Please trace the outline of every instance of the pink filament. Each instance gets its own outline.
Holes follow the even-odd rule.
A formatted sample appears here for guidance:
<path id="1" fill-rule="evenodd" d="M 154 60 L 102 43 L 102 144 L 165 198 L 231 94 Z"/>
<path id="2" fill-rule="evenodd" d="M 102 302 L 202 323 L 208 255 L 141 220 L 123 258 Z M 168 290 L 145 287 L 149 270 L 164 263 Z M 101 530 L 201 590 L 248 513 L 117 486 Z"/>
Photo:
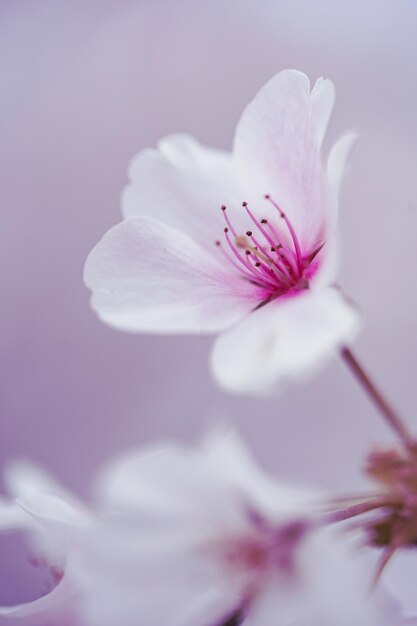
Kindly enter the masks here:
<path id="1" fill-rule="evenodd" d="M 230 220 L 227 210 L 224 204 L 221 208 L 226 224 L 224 231 L 226 241 L 232 256 L 225 251 L 218 240 L 216 244 L 221 247 L 224 257 L 249 280 L 260 287 L 264 288 L 273 296 L 277 297 L 293 289 L 305 288 L 308 283 L 304 276 L 303 281 L 304 270 L 310 263 L 308 254 L 303 257 L 300 242 L 292 223 L 276 202 L 268 194 L 264 197 L 272 204 L 284 221 L 293 245 L 281 242 L 288 241 L 288 237 L 283 236 L 276 224 L 271 224 L 265 219 L 259 220 L 249 208 L 246 202 L 241 203 L 259 234 L 254 234 L 251 229 L 245 233 L 238 233 Z"/>
<path id="2" fill-rule="evenodd" d="M 284 220 L 290 233 L 291 238 L 292 238 L 297 259 L 299 274 L 301 276 L 303 268 L 303 263 L 301 250 L 298 238 L 290 220 L 275 201 L 267 194 L 265 198 L 276 208 L 280 215 Z"/>

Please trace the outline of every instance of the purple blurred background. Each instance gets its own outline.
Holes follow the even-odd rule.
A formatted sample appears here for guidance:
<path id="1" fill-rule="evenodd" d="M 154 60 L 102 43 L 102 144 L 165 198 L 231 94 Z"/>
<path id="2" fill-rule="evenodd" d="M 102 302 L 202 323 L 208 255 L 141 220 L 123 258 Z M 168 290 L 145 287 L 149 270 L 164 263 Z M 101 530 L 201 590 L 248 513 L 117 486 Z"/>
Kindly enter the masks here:
<path id="1" fill-rule="evenodd" d="M 187 131 L 215 147 L 230 148 L 237 116 L 259 87 L 278 70 L 296 66 L 314 79 L 323 74 L 336 82 L 337 102 L 326 146 L 346 129 L 358 129 L 362 135 L 343 194 L 341 226 L 344 255 L 341 282 L 363 311 L 365 328 L 355 348 L 410 423 L 415 421 L 417 353 L 417 307 L 415 238 L 417 234 L 417 73 L 417 5 L 414 0 L 291 0 L 238 0 L 60 1 L 2 0 L 0 7 L 0 120 L 2 319 L 0 334 L 2 373 L 0 458 L 2 465 L 15 456 L 27 456 L 54 472 L 65 484 L 86 496 L 94 470 L 106 457 L 129 446 L 169 435 L 192 441 L 212 423 L 226 417 L 240 426 L 263 464 L 283 477 L 350 492 L 364 485 L 360 472 L 362 459 L 371 444 L 392 437 L 342 364 L 335 360 L 319 377 L 274 399 L 260 401 L 224 395 L 213 383 L 208 373 L 209 338 L 172 338 L 123 335 L 101 325 L 90 310 L 81 272 L 86 255 L 106 230 L 120 219 L 119 194 L 126 181 L 126 165 L 135 152 L 173 131 Z M 42 585 L 26 562 L 23 548 L 0 537 L 0 604 L 35 597 Z M 391 576 L 400 580 L 401 567 L 394 565 Z"/>

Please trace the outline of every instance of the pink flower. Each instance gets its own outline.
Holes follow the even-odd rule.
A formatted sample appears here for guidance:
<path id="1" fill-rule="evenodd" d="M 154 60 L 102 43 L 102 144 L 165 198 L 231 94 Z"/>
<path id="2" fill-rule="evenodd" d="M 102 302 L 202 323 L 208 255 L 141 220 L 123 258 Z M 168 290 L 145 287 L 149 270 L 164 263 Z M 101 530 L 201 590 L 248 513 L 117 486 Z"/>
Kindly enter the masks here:
<path id="1" fill-rule="evenodd" d="M 314 520 L 314 512 L 320 500 L 315 492 L 289 487 L 269 478 L 256 466 L 239 438 L 232 434 L 227 437 L 212 437 L 199 448 L 187 449 L 171 444 L 151 447 L 147 452 L 135 451 L 110 465 L 102 477 L 99 492 L 107 513 L 100 526 L 88 529 L 73 562 L 72 574 L 80 590 L 82 620 L 88 626 L 125 626 L 169 624 L 173 626 L 217 626 L 242 624 L 249 626 L 391 626 L 394 615 L 380 589 L 372 596 L 368 590 L 373 570 L 352 554 L 351 546 L 332 529 L 318 527 Z"/>
<path id="2" fill-rule="evenodd" d="M 171 443 L 155 445 L 145 450 L 135 450 L 109 464 L 96 480 L 94 504 L 90 511 L 33 466 L 15 467 L 9 472 L 8 485 L 21 502 L 21 514 L 13 515 L 11 505 L 0 506 L 0 527 L 18 525 L 26 527 L 33 551 L 50 566 L 62 568 L 60 579 L 53 591 L 36 601 L 15 607 L 0 607 L 0 618 L 27 619 L 30 625 L 129 626 L 146 625 L 199 626 L 276 626 L 391 626 L 398 615 L 381 588 L 370 594 L 368 585 L 374 570 L 354 554 L 349 543 L 334 529 L 320 525 L 317 510 L 324 500 L 314 491 L 294 488 L 275 481 L 257 467 L 239 438 L 232 433 L 227 436 L 213 435 L 197 448 L 187 448 Z"/>
<path id="3" fill-rule="evenodd" d="M 222 333 L 214 346 L 212 366 L 215 377 L 227 389 L 238 392 L 255 393 L 271 391 L 284 381 L 308 374 L 329 357 L 338 346 L 352 338 L 358 326 L 356 314 L 333 285 L 337 262 L 336 222 L 338 190 L 354 135 L 345 135 L 334 145 L 325 168 L 320 157 L 321 145 L 334 102 L 334 89 L 331 81 L 319 78 L 311 92 L 308 78 L 299 71 L 287 70 L 276 75 L 246 108 L 237 126 L 232 154 L 203 147 L 189 136 L 175 135 L 161 141 L 157 149 L 147 149 L 138 154 L 130 168 L 131 183 L 123 194 L 124 221 L 111 229 L 89 255 L 85 269 L 85 281 L 92 291 L 92 306 L 103 321 L 118 329 L 135 332 L 170 333 Z"/>

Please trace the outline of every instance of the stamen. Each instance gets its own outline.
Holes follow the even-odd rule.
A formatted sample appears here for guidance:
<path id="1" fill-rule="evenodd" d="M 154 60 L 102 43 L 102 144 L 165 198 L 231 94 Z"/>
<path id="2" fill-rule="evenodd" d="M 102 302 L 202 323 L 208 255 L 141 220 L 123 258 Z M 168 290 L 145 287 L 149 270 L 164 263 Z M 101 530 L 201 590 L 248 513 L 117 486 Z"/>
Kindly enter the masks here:
<path id="1" fill-rule="evenodd" d="M 270 274 L 268 270 L 260 261 L 256 260 L 258 258 L 251 253 L 248 255 L 248 259 L 253 263 L 254 269 L 256 268 L 257 273 L 264 286 L 266 286 L 270 289 L 275 292 L 281 287 L 277 282 L 273 281 L 273 277 Z"/>
<path id="2" fill-rule="evenodd" d="M 235 247 L 230 239 L 228 228 L 225 228 L 224 230 L 227 242 L 232 252 L 239 262 L 256 278 L 264 280 L 263 276 L 259 276 L 259 274 L 246 258 L 241 256 L 238 251 Z"/>
<path id="3" fill-rule="evenodd" d="M 247 236 L 249 236 L 255 245 L 261 252 L 264 256 L 267 261 L 273 264 L 279 274 L 279 278 L 284 281 L 283 286 L 289 287 L 291 286 L 290 282 L 287 277 L 281 269 L 277 262 L 272 258 L 264 247 L 253 235 L 251 231 L 247 231 Z"/>
<path id="4" fill-rule="evenodd" d="M 257 219 L 248 207 L 247 202 L 243 202 L 242 205 L 244 207 L 248 214 L 251 219 L 270 244 L 271 246 L 275 246 L 276 244 L 277 243 L 273 240 L 265 229 Z"/>
<path id="5" fill-rule="evenodd" d="M 230 263 L 240 272 L 242 272 L 242 267 L 232 258 L 230 256 L 227 252 L 222 245 L 220 241 L 217 240 L 215 243 L 216 246 L 219 247 L 223 255 L 227 260 Z"/>
<path id="6" fill-rule="evenodd" d="M 290 233 L 291 237 L 293 241 L 294 247 L 296 253 L 299 272 L 301 276 L 303 267 L 302 256 L 301 250 L 297 236 L 295 231 L 290 220 L 275 201 L 266 193 L 265 197 L 278 211 L 280 215 L 284 220 Z"/>
<path id="7" fill-rule="evenodd" d="M 283 245 L 277 232 L 271 223 L 266 219 L 262 219 L 260 223 L 265 224 L 265 228 L 268 228 L 275 242 L 279 242 L 271 246 L 278 250 L 277 255 L 282 259 L 282 263 L 285 269 L 285 272 L 289 278 L 290 282 L 297 278 L 298 263 L 293 251 L 289 248 Z"/>
<path id="8" fill-rule="evenodd" d="M 308 287 L 309 281 L 317 266 L 307 276 L 303 274 L 322 247 L 318 244 L 303 256 L 301 250 L 300 243 L 291 222 L 275 201 L 268 195 L 264 197 L 272 204 L 286 224 L 290 237 L 282 232 L 282 228 L 276 223 L 270 223 L 266 218 L 258 219 L 249 207 L 247 202 L 241 203 L 254 227 L 243 233 L 235 229 L 230 219 L 225 205 L 220 206 L 222 211 L 226 225 L 224 230 L 227 246 L 225 250 L 219 240 L 214 243 L 220 248 L 223 255 L 243 276 L 247 280 L 260 287 L 265 289 L 268 293 L 262 302 L 263 304 L 292 290 L 300 291 L 303 287 Z"/>
<path id="9" fill-rule="evenodd" d="M 222 211 L 226 222 L 228 227 L 232 233 L 235 238 L 237 237 L 237 233 L 231 223 L 227 214 L 227 207 L 224 205 L 222 205 L 221 208 Z"/>
<path id="10" fill-rule="evenodd" d="M 255 263 L 256 268 L 257 267 L 264 273 L 263 280 L 267 279 L 267 280 L 275 290 L 278 289 L 285 291 L 288 287 L 281 282 L 272 269 L 259 260 L 258 256 L 250 254 L 250 259 L 257 259 Z M 275 282 L 270 283 L 271 280 Z"/>

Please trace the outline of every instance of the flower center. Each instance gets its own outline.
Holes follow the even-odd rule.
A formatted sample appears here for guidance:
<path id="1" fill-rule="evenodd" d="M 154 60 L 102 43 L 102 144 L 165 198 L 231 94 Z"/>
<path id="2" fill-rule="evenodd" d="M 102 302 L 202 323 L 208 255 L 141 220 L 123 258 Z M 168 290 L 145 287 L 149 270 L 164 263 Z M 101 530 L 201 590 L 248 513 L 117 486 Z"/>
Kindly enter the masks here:
<path id="1" fill-rule="evenodd" d="M 277 204 L 269 195 L 265 195 L 265 199 L 273 206 L 280 218 L 280 223 L 263 218 L 259 220 L 249 207 L 246 201 L 242 205 L 253 224 L 253 230 L 248 230 L 243 234 L 237 232 L 228 215 L 226 205 L 221 207 L 226 224 L 224 231 L 226 246 L 219 239 L 215 242 L 227 260 L 237 269 L 244 279 L 248 280 L 265 291 L 267 300 L 281 296 L 291 291 L 297 291 L 309 288 L 309 282 L 317 267 L 313 262 L 324 244 L 317 244 L 309 254 L 304 254 L 297 234 L 290 220 Z"/>
<path id="2" fill-rule="evenodd" d="M 309 524 L 304 520 L 299 519 L 286 523 L 276 528 L 267 526 L 254 529 L 246 535 L 226 538 L 220 543 L 223 564 L 230 575 L 236 575 L 246 581 L 246 590 L 255 591 L 270 572 L 274 571 L 281 574 L 283 580 L 291 581 L 296 573 L 296 554 L 300 544 L 309 529 Z"/>

